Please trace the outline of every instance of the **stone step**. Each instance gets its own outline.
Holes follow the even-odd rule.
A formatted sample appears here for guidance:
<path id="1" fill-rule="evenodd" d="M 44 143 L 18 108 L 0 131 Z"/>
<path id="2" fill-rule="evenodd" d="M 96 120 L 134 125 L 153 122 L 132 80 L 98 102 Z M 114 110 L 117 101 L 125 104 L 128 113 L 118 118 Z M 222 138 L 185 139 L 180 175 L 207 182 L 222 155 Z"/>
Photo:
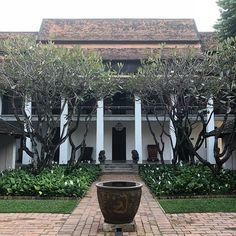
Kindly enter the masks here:
<path id="1" fill-rule="evenodd" d="M 132 170 L 117 169 L 113 170 L 109 169 L 105 169 L 101 171 L 103 172 L 101 173 L 111 174 L 115 174 L 119 173 L 126 174 L 137 174 L 138 172 L 138 171 L 131 169 Z"/>
<path id="2" fill-rule="evenodd" d="M 112 169 L 115 168 L 113 169 L 117 168 L 121 168 L 126 169 L 133 168 L 133 165 L 104 165 L 105 168 L 110 168 Z"/>
<path id="3" fill-rule="evenodd" d="M 138 173 L 138 165 L 132 164 L 117 163 L 115 164 L 107 164 L 101 165 L 102 169 L 102 172 L 105 173 Z"/>

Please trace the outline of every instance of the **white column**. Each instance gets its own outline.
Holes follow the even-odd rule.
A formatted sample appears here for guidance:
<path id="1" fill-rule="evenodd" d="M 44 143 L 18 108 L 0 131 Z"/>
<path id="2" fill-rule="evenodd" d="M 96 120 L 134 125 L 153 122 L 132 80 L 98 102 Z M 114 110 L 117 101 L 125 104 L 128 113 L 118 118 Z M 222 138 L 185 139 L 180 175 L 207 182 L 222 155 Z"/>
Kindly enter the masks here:
<path id="1" fill-rule="evenodd" d="M 169 123 L 169 131 L 170 137 L 173 145 L 174 148 L 176 144 L 176 135 L 174 126 L 172 121 L 170 118 Z M 170 96 L 172 105 L 174 108 L 174 106 L 176 103 L 176 96 L 172 94 Z M 173 148 L 172 149 L 171 142 L 170 144 L 170 163 L 172 163 L 172 159 L 174 158 Z M 172 117 L 176 120 L 177 119 L 176 116 Z M 172 111 L 172 116 L 174 113 L 174 111 Z"/>
<path id="2" fill-rule="evenodd" d="M 15 169 L 16 157 L 16 153 L 17 149 L 16 148 L 17 144 L 17 140 L 14 136 L 14 141 L 12 147 L 12 159 L 11 168 L 14 169 Z"/>
<path id="3" fill-rule="evenodd" d="M 141 101 L 139 97 L 135 96 L 135 150 L 138 152 L 139 156 L 139 163 L 141 163 L 143 162 L 142 149 L 142 114 L 141 105 Z"/>
<path id="4" fill-rule="evenodd" d="M 25 107 L 25 111 L 26 113 L 29 118 L 30 121 L 32 117 L 32 104 L 31 100 L 27 100 L 26 98 Z M 30 164 L 31 162 L 31 157 L 24 151 L 23 150 L 22 163 L 23 164 Z M 26 140 L 26 146 L 31 152 L 32 148 L 32 144 L 30 138 L 27 137 Z"/>
<path id="5" fill-rule="evenodd" d="M 60 136 L 63 137 L 67 134 L 68 128 L 67 124 L 64 129 L 64 125 L 67 123 L 68 107 L 68 102 L 65 103 L 65 101 L 63 98 L 61 101 L 61 109 L 63 109 L 61 113 L 60 120 Z M 60 145 L 59 160 L 59 164 L 67 164 L 69 155 L 69 140 L 68 138 Z"/>
<path id="6" fill-rule="evenodd" d="M 96 163 L 99 163 L 98 156 L 99 158 L 99 152 L 102 150 L 104 150 L 104 104 L 103 99 L 99 101 L 98 100 L 97 107 L 97 111 L 96 128 Z"/>
<path id="7" fill-rule="evenodd" d="M 172 120 L 170 118 L 169 125 L 169 132 L 173 146 L 174 148 L 176 144 L 176 135 Z M 171 144 L 170 142 L 170 163 L 172 163 L 172 158 L 173 160 L 174 156 Z"/>
<path id="8" fill-rule="evenodd" d="M 213 100 L 211 97 L 208 101 L 207 106 L 207 120 L 208 124 L 205 131 L 210 132 L 215 129 L 214 118 L 214 113 Z M 215 138 L 213 135 L 212 137 L 208 137 L 206 140 L 207 144 L 207 159 L 210 163 L 215 164 L 214 152 L 214 148 Z"/>

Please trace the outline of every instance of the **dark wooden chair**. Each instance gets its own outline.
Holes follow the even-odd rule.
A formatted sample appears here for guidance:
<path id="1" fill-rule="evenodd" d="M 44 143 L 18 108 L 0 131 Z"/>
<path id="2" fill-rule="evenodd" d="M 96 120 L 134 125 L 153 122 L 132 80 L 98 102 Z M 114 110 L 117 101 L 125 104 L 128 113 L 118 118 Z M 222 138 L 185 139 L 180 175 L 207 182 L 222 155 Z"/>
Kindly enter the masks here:
<path id="1" fill-rule="evenodd" d="M 147 145 L 148 155 L 148 159 L 146 160 L 152 162 L 159 161 L 158 158 L 158 147 L 155 145 Z"/>
<path id="2" fill-rule="evenodd" d="M 93 161 L 92 157 L 93 147 L 82 147 L 81 150 L 81 162 L 86 162 L 90 161 L 91 162 Z"/>

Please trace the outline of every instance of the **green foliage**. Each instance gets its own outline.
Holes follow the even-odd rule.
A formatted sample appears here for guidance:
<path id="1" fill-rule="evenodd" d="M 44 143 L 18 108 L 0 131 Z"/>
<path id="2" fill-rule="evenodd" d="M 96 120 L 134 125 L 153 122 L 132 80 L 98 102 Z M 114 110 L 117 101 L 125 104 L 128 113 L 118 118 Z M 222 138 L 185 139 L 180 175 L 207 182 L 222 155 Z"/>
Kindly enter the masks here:
<path id="1" fill-rule="evenodd" d="M 24 145 L 24 149 L 31 158 L 36 169 L 42 169 L 52 164 L 55 154 L 61 143 L 78 128 L 72 120 L 72 116 L 80 120 L 80 107 L 84 102 L 93 100 L 95 105 L 97 100 L 108 96 L 112 93 L 116 83 L 110 79 L 115 72 L 110 72 L 108 68 L 104 65 L 102 58 L 94 52 L 89 52 L 82 49 L 76 45 L 71 48 L 53 44 L 52 42 L 45 43 L 37 42 L 35 38 L 23 37 L 18 37 L 0 41 L 0 50 L 1 54 L 4 58 L 0 64 L 0 92 L 10 97 L 13 104 L 16 98 L 22 100 L 20 111 L 13 109 L 17 121 L 20 126 L 24 138 L 29 137 L 32 144 L 32 149 L 30 150 Z M 57 143 L 53 142 L 62 112 L 67 103 L 70 108 L 66 117 L 66 122 Z M 33 111 L 35 118 L 35 122 L 31 122 L 31 117 L 25 105 L 25 101 L 32 102 Z"/>
<path id="2" fill-rule="evenodd" d="M 215 140 L 223 136 L 226 132 L 226 128 L 230 122 L 236 124 L 229 115 L 229 113 L 235 113 L 236 95 L 236 84 L 235 80 L 236 70 L 236 52 L 235 48 L 236 42 L 236 38 L 229 38 L 223 42 L 218 44 L 218 47 L 214 51 L 201 54 L 193 48 L 173 50 L 166 58 L 164 46 L 158 53 L 151 54 L 147 60 L 142 61 L 141 66 L 136 74 L 134 74 L 127 82 L 127 89 L 141 98 L 143 110 L 145 111 L 149 129 L 155 143 L 159 142 L 159 153 L 161 162 L 164 163 L 164 159 L 163 154 L 166 147 L 166 140 L 169 140 L 173 157 L 172 162 L 174 164 L 180 161 L 194 163 L 194 158 L 206 165 L 216 174 L 222 169 L 223 165 L 229 158 L 235 148 L 234 141 L 235 133 L 233 128 L 227 130 L 228 137 L 224 139 L 224 144 L 220 154 L 216 144 L 214 148 L 214 156 L 216 165 L 214 165 L 200 155 L 198 151 L 204 144 L 206 139 L 210 136 L 214 136 Z M 214 112 L 220 114 L 223 122 L 212 132 L 207 132 L 207 125 L 212 117 L 212 113 L 206 116 L 210 109 L 205 109 L 209 106 L 212 98 L 214 102 Z M 172 123 L 172 131 L 175 135 L 175 141 L 173 142 L 170 132 L 169 127 L 165 125 L 169 119 Z M 155 132 L 155 126 L 161 128 L 161 132 Z M 153 117 L 150 123 L 149 117 Z"/>
<path id="3" fill-rule="evenodd" d="M 52 168 L 45 168 L 43 171 L 36 175 L 34 175 L 32 171 L 28 169 L 18 169 L 9 171 L 5 171 L 1 173 L 0 182 L 0 195 L 17 196 L 38 196 L 49 197 L 53 196 L 74 197 L 82 197 L 87 190 L 89 186 L 100 174 L 100 170 L 99 166 L 95 165 L 90 165 L 82 164 L 76 168 L 67 173 L 66 167 L 59 166 L 55 166 Z"/>
<path id="4" fill-rule="evenodd" d="M 76 200 L 44 200 L 24 200 L 20 199 L 16 200 L 8 199 L 10 200 L 0 200 L 0 213 L 57 213 L 68 214 L 72 212 L 76 205 L 78 201 Z"/>
<path id="5" fill-rule="evenodd" d="M 225 39 L 229 37 L 236 36 L 236 1 L 234 0 L 218 0 L 217 3 L 220 8 L 221 16 L 221 18 L 220 18 L 215 26 L 215 28 L 220 38 L 221 39 Z"/>
<path id="6" fill-rule="evenodd" d="M 215 212 L 236 212 L 236 198 L 206 198 L 203 199 L 201 198 L 197 199 L 160 199 L 159 201 L 165 212 L 170 214 L 187 213 L 196 213 Z"/>
<path id="7" fill-rule="evenodd" d="M 156 165 L 145 165 L 140 168 L 140 175 L 156 196 L 171 196 L 188 195 L 192 196 L 194 195 L 229 194 L 236 194 L 236 173 L 232 171 L 228 170 L 223 170 L 215 177 L 210 170 L 206 166 L 200 165 L 175 165 L 177 166 L 169 165 L 160 166 Z"/>

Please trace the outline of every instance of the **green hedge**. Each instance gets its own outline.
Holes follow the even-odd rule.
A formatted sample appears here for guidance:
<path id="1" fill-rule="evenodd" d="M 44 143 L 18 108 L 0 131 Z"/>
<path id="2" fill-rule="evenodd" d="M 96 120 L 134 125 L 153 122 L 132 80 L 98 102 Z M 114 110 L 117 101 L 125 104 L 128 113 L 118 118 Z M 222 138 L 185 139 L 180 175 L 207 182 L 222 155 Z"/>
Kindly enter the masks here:
<path id="1" fill-rule="evenodd" d="M 156 165 L 144 165 L 140 167 L 140 174 L 143 179 L 152 191 L 156 196 L 168 196 L 203 195 L 226 194 L 236 194 L 236 174 L 234 171 L 226 170 L 222 170 L 218 176 L 214 176 L 210 170 L 206 167 L 202 165 L 196 165 L 192 166 L 188 165 L 179 165 L 175 166 L 169 165 L 160 166 Z"/>
<path id="2" fill-rule="evenodd" d="M 79 197 L 83 196 L 92 182 L 97 179 L 101 172 L 99 165 L 85 164 L 81 164 L 78 168 L 68 171 L 65 166 L 55 166 L 49 170 L 49 168 L 45 169 L 39 174 L 35 175 L 28 169 L 20 169 L 5 171 L 0 174 L 0 195 L 5 196 L 28 196 L 67 197 Z"/>

